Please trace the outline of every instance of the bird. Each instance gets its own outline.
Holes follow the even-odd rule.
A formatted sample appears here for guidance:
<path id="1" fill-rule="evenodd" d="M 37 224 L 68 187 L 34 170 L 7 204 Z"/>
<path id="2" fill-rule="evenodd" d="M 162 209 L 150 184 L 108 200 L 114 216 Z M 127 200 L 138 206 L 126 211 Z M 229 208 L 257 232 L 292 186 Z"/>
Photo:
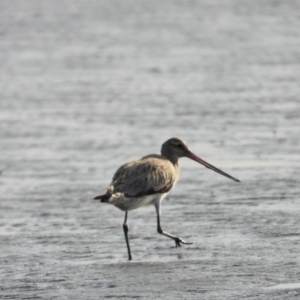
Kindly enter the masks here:
<path id="1" fill-rule="evenodd" d="M 188 245 L 192 244 L 162 229 L 160 224 L 161 214 L 161 205 L 162 201 L 176 184 L 179 178 L 180 172 L 179 158 L 186 157 L 191 159 L 220 174 L 240 183 L 240 181 L 210 164 L 194 154 L 189 148 L 186 142 L 180 138 L 173 137 L 169 139 L 162 144 L 161 151 L 161 155 L 155 154 L 151 154 L 125 164 L 118 168 L 113 176 L 112 181 L 109 185 L 105 194 L 95 197 L 94 200 L 100 200 L 100 202 L 111 204 L 125 212 L 125 216 L 123 226 L 128 255 L 128 260 L 133 260 L 128 237 L 129 228 L 127 224 L 128 212 L 144 206 L 154 205 L 156 211 L 157 221 L 157 232 L 175 241 L 175 246 L 180 247 L 182 243 Z"/>

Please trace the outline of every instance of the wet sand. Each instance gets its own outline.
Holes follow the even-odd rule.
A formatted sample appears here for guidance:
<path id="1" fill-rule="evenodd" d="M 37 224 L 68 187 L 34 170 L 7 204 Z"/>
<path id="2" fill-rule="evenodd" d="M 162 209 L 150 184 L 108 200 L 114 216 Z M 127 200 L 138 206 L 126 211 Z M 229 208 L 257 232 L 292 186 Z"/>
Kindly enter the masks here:
<path id="1" fill-rule="evenodd" d="M 138 1 L 1 1 L 0 6 L 0 61 L 1 65 L 0 96 L 0 248 L 0 299 L 161 299 L 295 299 L 300 297 L 300 201 L 299 167 L 300 89 L 300 6 L 298 1 L 279 2 L 267 1 L 163 1 L 144 2 Z M 129 263 L 122 228 L 124 213 L 113 207 L 93 201 L 93 197 L 104 192 L 116 168 L 123 163 L 150 153 L 159 153 L 162 142 L 173 136 L 184 138 L 194 153 L 243 182 L 238 184 L 186 159 L 181 160 L 181 178 L 162 205 L 162 228 L 194 244 L 176 248 L 173 242 L 157 233 L 155 210 L 149 207 L 130 212 L 128 220 L 133 260 Z"/>

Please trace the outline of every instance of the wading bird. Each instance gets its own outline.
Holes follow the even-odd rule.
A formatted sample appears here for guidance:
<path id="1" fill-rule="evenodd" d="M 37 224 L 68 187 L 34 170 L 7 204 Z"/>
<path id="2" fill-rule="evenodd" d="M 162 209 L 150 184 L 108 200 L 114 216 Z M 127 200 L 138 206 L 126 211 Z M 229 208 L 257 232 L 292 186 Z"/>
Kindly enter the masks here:
<path id="1" fill-rule="evenodd" d="M 239 183 L 239 180 L 231 176 L 220 170 L 198 157 L 190 151 L 187 145 L 182 139 L 176 138 L 172 138 L 163 143 L 161 150 L 161 155 L 152 154 L 131 162 L 126 163 L 119 168 L 114 175 L 111 184 L 108 186 L 106 194 L 95 197 L 94 199 L 106 203 L 114 205 L 121 210 L 125 212 L 125 217 L 123 227 L 128 253 L 128 260 L 132 259 L 128 236 L 128 229 L 127 220 L 128 212 L 143 206 L 154 205 L 156 210 L 157 218 L 157 232 L 174 240 L 177 248 L 184 244 L 192 244 L 161 229 L 160 223 L 161 203 L 163 199 L 171 190 L 179 179 L 180 169 L 179 162 L 179 158 L 183 157 L 187 157 L 203 165 L 208 168 L 233 180 Z"/>

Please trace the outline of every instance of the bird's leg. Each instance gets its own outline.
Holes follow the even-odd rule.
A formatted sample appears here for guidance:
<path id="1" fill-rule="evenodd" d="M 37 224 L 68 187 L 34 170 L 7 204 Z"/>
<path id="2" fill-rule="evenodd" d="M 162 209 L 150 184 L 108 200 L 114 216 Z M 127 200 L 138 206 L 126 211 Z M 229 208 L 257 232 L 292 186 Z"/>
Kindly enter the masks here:
<path id="1" fill-rule="evenodd" d="M 176 247 L 180 247 L 182 243 L 183 244 L 187 244 L 189 245 L 193 243 L 189 243 L 180 238 L 173 235 L 163 230 L 162 229 L 160 225 L 160 202 L 156 205 L 155 206 L 157 214 L 157 229 L 158 233 L 159 233 L 168 237 L 174 240 L 175 242 Z"/>
<path id="2" fill-rule="evenodd" d="M 128 212 L 126 212 L 125 215 L 124 223 L 123 224 L 123 228 L 126 242 L 128 253 L 128 259 L 131 260 L 132 260 L 132 256 L 131 254 L 129 242 L 128 235 L 128 231 L 127 218 Z"/>

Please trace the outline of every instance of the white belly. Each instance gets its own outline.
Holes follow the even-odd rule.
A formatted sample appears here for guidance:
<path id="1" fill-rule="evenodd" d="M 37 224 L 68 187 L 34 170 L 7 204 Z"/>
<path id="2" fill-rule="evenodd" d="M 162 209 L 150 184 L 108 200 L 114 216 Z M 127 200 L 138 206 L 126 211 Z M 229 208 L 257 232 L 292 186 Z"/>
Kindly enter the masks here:
<path id="1" fill-rule="evenodd" d="M 163 201 L 161 200 L 169 193 L 154 194 L 141 197 L 125 197 L 123 193 L 118 193 L 112 195 L 108 202 L 109 203 L 114 205 L 120 209 L 124 211 L 128 211 L 136 209 L 140 207 L 151 205 L 153 205 L 159 201 Z"/>

